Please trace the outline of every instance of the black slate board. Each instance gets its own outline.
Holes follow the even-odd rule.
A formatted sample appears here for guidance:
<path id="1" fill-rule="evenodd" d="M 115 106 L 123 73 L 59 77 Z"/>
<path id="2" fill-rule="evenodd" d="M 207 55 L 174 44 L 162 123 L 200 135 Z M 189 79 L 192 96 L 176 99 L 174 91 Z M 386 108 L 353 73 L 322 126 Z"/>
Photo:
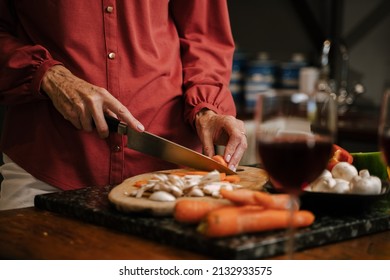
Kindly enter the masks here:
<path id="1" fill-rule="evenodd" d="M 55 212 L 91 223 L 147 238 L 165 244 L 207 255 L 213 258 L 222 259 L 261 259 L 284 253 L 286 237 L 284 230 L 272 231 L 263 233 L 249 234 L 233 237 L 217 239 L 208 239 L 196 232 L 196 226 L 182 224 L 175 222 L 172 218 L 150 217 L 140 214 L 123 214 L 117 211 L 110 203 L 107 198 L 110 187 L 101 188 L 89 188 L 35 196 L 35 207 Z M 379 202 L 368 211 L 355 214 L 332 215 L 316 214 L 316 220 L 312 226 L 296 231 L 296 251 L 325 244 L 353 238 L 360 236 L 390 229 L 390 201 L 387 197 Z"/>

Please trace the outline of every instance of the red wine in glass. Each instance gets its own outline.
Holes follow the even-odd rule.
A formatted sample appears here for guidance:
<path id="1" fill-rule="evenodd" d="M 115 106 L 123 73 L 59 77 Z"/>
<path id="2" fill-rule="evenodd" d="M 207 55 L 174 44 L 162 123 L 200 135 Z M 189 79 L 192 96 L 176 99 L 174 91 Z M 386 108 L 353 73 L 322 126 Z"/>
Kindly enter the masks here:
<path id="1" fill-rule="evenodd" d="M 285 191 L 292 194 L 299 195 L 303 186 L 308 184 L 315 180 L 325 169 L 331 153 L 333 141 L 329 138 L 317 136 L 299 136 L 283 135 L 274 137 L 271 141 L 266 139 L 262 140 L 258 140 L 258 152 L 264 167 L 267 171 L 272 179 L 282 186 Z"/>

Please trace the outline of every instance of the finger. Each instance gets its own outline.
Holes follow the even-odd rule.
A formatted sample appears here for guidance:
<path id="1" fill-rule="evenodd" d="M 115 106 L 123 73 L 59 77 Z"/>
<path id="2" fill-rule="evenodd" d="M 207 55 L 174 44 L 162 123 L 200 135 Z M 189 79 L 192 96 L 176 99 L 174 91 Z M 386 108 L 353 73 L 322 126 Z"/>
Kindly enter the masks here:
<path id="1" fill-rule="evenodd" d="M 93 128 L 92 123 L 92 116 L 89 110 L 86 109 L 85 106 L 82 106 L 82 107 L 79 114 L 79 118 L 82 129 L 88 132 L 91 132 Z"/>
<path id="2" fill-rule="evenodd" d="M 203 127 L 204 128 L 197 128 L 198 136 L 202 144 L 202 149 L 204 154 L 209 157 L 211 157 L 216 154 L 215 153 L 212 135 L 211 136 L 210 131 Z"/>
<path id="3" fill-rule="evenodd" d="M 105 114 L 107 114 L 106 110 L 104 111 L 102 104 L 103 103 L 98 100 L 95 101 L 95 102 L 91 104 L 91 114 L 92 116 L 90 124 L 91 122 L 94 127 L 95 127 L 98 134 L 100 138 L 107 138 L 109 134 L 109 128 L 105 119 Z"/>
<path id="4" fill-rule="evenodd" d="M 64 114 L 64 118 L 72 123 L 76 128 L 80 130 L 82 129 L 82 125 L 80 121 L 80 119 L 77 114 L 69 114 L 69 113 L 65 116 Z"/>
<path id="5" fill-rule="evenodd" d="M 203 152 L 206 156 L 211 157 L 215 155 L 215 151 L 213 143 L 212 138 L 211 136 L 205 136 L 202 142 L 202 139 L 201 138 Z"/>
<path id="6" fill-rule="evenodd" d="M 224 155 L 225 159 L 228 163 L 229 168 L 233 170 L 236 170 L 237 166 L 239 165 L 240 161 L 246 150 L 248 145 L 247 143 L 247 139 L 244 133 L 240 132 L 239 133 L 231 136 L 226 146 Z"/>
<path id="7" fill-rule="evenodd" d="M 56 106 L 57 110 L 61 113 L 64 118 L 65 119 L 73 124 L 76 128 L 80 130 L 82 129 L 82 125 L 78 114 L 70 104 L 66 103 L 65 103 L 61 105 L 59 104 L 55 104 L 59 106 Z"/>
<path id="8" fill-rule="evenodd" d="M 120 120 L 124 122 L 130 127 L 135 130 L 143 132 L 145 129 L 142 123 L 135 118 L 125 106 L 112 96 L 111 97 L 107 102 L 105 107 L 117 116 Z"/>
<path id="9" fill-rule="evenodd" d="M 93 121 L 96 128 L 98 134 L 100 138 L 107 138 L 109 135 L 109 129 L 103 113 L 102 111 L 98 111 L 100 112 L 96 112 L 93 116 Z"/>

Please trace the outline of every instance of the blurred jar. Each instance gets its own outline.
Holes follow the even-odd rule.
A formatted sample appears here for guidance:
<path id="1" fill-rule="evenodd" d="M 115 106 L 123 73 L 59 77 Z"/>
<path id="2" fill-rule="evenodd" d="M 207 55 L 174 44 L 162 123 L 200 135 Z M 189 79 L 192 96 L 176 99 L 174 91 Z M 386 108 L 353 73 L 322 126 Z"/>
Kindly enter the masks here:
<path id="1" fill-rule="evenodd" d="M 299 81 L 300 69 L 303 67 L 307 66 L 306 58 L 305 58 L 304 54 L 300 53 L 294 53 L 292 56 L 291 61 L 282 63 L 280 65 L 279 83 L 279 87 L 285 89 L 298 89 L 299 85 Z"/>
<path id="2" fill-rule="evenodd" d="M 299 92 L 307 93 L 310 94 L 314 92 L 316 87 L 317 82 L 319 78 L 319 69 L 315 67 L 302 67 L 299 72 Z"/>
<path id="3" fill-rule="evenodd" d="M 231 93 L 239 113 L 242 109 L 244 101 L 244 86 L 245 78 L 244 80 L 246 69 L 247 59 L 247 55 L 237 48 L 233 57 L 232 72 L 229 86 Z"/>
<path id="4" fill-rule="evenodd" d="M 256 104 L 258 95 L 270 89 L 274 88 L 276 80 L 276 73 L 277 67 L 275 62 L 269 60 L 269 56 L 267 52 L 259 52 L 255 60 L 249 62 L 245 78 L 244 97 L 245 95 L 245 108 L 246 112 L 253 112 Z"/>

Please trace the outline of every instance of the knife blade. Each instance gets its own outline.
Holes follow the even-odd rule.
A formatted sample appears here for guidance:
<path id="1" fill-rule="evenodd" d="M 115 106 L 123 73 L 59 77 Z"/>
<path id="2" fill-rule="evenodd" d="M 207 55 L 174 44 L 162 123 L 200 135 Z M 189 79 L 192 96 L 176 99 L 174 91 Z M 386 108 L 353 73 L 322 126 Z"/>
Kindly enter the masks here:
<path id="1" fill-rule="evenodd" d="M 106 121 L 110 131 L 118 133 L 123 135 L 127 135 L 127 147 L 142 153 L 176 164 L 200 170 L 211 171 L 216 170 L 230 175 L 237 174 L 227 167 L 202 154 L 152 133 L 146 131 L 142 132 L 135 131 L 119 120 L 110 116 L 105 116 Z"/>

